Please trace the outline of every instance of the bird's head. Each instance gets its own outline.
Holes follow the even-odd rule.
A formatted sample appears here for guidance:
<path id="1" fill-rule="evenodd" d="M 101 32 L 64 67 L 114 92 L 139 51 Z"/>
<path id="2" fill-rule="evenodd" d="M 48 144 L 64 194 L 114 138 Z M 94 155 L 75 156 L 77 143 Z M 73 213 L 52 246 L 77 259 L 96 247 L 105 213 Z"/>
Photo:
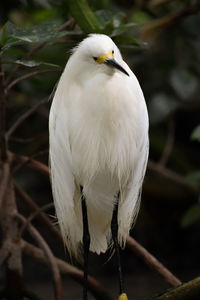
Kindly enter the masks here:
<path id="1" fill-rule="evenodd" d="M 76 47 L 74 51 L 76 55 L 80 58 L 82 62 L 86 62 L 89 68 L 89 66 L 95 70 L 101 68 L 105 70 L 105 67 L 113 70 L 118 70 L 128 76 L 130 75 L 128 73 L 122 65 L 123 61 L 119 50 L 115 44 L 112 40 L 112 39 L 105 35 L 101 34 L 91 34 L 85 39 Z"/>

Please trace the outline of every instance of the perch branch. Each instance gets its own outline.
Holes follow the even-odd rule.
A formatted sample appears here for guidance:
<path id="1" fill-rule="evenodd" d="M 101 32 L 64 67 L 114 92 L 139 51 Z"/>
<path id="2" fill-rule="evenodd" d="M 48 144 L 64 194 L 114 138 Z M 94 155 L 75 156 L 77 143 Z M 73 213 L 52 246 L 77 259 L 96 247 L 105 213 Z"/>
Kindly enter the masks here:
<path id="1" fill-rule="evenodd" d="M 61 273 L 69 276 L 75 280 L 79 283 L 83 284 L 83 271 L 82 271 L 75 267 L 61 260 L 62 259 L 55 258 L 59 269 Z M 107 299 L 107 300 L 111 299 L 107 294 L 104 288 L 97 280 L 90 276 L 88 278 L 88 287 L 91 292 L 96 298 L 97 299 Z M 22 251 L 27 255 L 31 256 L 35 258 L 41 262 L 47 264 L 47 259 L 41 250 L 27 242 L 22 240 L 21 243 Z"/>
<path id="2" fill-rule="evenodd" d="M 54 281 L 55 293 L 55 299 L 58 300 L 62 300 L 62 286 L 59 269 L 54 256 L 51 251 L 47 243 L 46 242 L 37 230 L 29 223 L 30 224 L 27 224 L 27 228 L 32 237 L 33 237 L 42 249 L 47 257 L 52 271 Z M 23 224 L 25 224 L 26 222 L 26 220 L 21 214 L 17 213 L 16 215 Z"/>
<path id="3" fill-rule="evenodd" d="M 151 254 L 142 246 L 135 240 L 131 237 L 128 237 L 127 240 L 127 244 L 129 248 L 133 251 L 148 265 L 155 271 L 167 282 L 172 286 L 174 287 L 180 285 L 181 283 L 181 281 L 176 277 L 165 267 Z"/>
<path id="4" fill-rule="evenodd" d="M 183 284 L 169 291 L 168 291 L 162 295 L 159 296 L 153 299 L 157 300 L 185 300 L 189 299 L 192 300 L 199 299 L 200 291 L 200 277 L 198 277 L 193 280 Z"/>

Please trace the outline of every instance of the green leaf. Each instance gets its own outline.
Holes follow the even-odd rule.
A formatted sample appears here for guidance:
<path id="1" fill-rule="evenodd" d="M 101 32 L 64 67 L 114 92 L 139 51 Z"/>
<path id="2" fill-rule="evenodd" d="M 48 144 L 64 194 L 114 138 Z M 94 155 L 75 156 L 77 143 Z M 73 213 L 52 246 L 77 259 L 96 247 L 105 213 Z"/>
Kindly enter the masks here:
<path id="1" fill-rule="evenodd" d="M 191 140 L 194 140 L 200 142 L 200 125 L 198 125 L 192 132 L 191 136 Z"/>
<path id="2" fill-rule="evenodd" d="M 191 171 L 188 175 L 187 173 L 186 180 L 187 180 L 192 183 L 199 184 L 200 186 L 200 171 L 196 171 L 192 172 Z"/>
<path id="3" fill-rule="evenodd" d="M 74 34 L 74 32 L 72 31 L 66 31 L 58 32 L 59 27 L 57 24 L 53 23 L 46 24 L 42 24 L 28 28 L 29 29 L 19 29 L 14 25 L 12 23 L 8 22 L 6 25 L 6 43 L 5 41 L 2 48 L 3 52 L 11 47 L 18 45 L 30 43 L 53 42 L 59 38 L 60 38 L 66 35 Z M 4 32 L 4 37 L 5 35 L 5 30 Z"/>
<path id="4" fill-rule="evenodd" d="M 98 20 L 96 16 L 90 8 L 86 0 L 69 0 L 68 2 L 70 14 L 73 16 L 77 23 L 80 27 L 85 33 L 97 33 L 102 31 L 102 29 Z"/>
<path id="5" fill-rule="evenodd" d="M 56 67 L 56 68 L 60 66 L 58 65 L 49 63 L 40 61 L 30 60 L 16 59 L 18 60 L 7 59 L 9 60 L 4 60 L 3 63 L 6 64 L 14 64 L 21 65 L 27 67 L 34 68 L 32 67 L 37 67 L 43 65 L 51 67 Z"/>
<path id="6" fill-rule="evenodd" d="M 181 226 L 184 228 L 187 227 L 200 220 L 200 203 L 196 203 L 198 204 L 193 205 L 186 213 L 183 218 L 181 222 Z"/>

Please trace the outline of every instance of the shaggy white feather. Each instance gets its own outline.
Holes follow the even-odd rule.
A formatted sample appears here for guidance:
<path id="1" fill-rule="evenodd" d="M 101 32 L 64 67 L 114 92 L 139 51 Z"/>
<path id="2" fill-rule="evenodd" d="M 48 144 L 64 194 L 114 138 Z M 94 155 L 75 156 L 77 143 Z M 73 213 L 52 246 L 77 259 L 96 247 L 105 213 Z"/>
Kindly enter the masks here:
<path id="1" fill-rule="evenodd" d="M 148 116 L 143 93 L 136 78 L 122 58 L 118 48 L 109 37 L 102 35 L 91 35 L 80 43 L 71 56 L 60 79 L 51 107 L 49 123 L 50 139 L 50 158 L 51 176 L 53 193 L 58 220 L 65 243 L 69 251 L 77 256 L 79 244 L 82 240 L 83 228 L 82 223 L 81 200 L 79 186 L 82 185 L 87 205 L 89 228 L 91 239 L 90 250 L 98 253 L 106 251 L 110 244 L 111 236 L 110 227 L 115 197 L 120 189 L 121 195 L 118 217 L 119 221 L 119 243 L 124 246 L 125 241 L 139 208 L 141 188 L 146 168 L 148 153 Z M 98 64 L 92 59 L 108 53 L 113 50 L 116 61 L 129 73 L 129 77 L 118 70 L 114 70 L 103 64 Z"/>

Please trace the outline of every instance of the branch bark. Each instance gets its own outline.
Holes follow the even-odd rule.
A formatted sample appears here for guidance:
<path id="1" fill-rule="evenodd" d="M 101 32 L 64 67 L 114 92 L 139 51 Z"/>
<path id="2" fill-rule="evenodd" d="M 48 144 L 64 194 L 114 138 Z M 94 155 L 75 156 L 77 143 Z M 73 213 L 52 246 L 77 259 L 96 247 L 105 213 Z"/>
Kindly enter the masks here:
<path id="1" fill-rule="evenodd" d="M 187 189 L 192 193 L 195 195 L 198 195 L 199 193 L 199 187 L 196 185 L 188 182 L 184 177 L 177 173 L 169 169 L 164 166 L 149 159 L 148 164 L 148 168 L 153 171 L 161 175 L 167 179 L 172 181 L 178 184 Z"/>
<path id="2" fill-rule="evenodd" d="M 55 258 L 59 269 L 61 273 L 69 276 L 75 280 L 79 283 L 83 284 L 83 271 L 82 271 L 75 267 L 61 260 L 62 259 Z M 90 276 L 88 278 L 88 287 L 91 292 L 96 298 L 96 299 L 103 300 L 103 299 L 107 300 L 111 300 L 111 298 L 107 293 L 104 288 L 97 280 Z M 47 264 L 47 259 L 43 253 L 40 249 L 23 240 L 21 242 L 21 246 L 22 250 L 25 254 L 33 257 L 43 263 Z"/>
<path id="3" fill-rule="evenodd" d="M 165 267 L 151 254 L 142 246 L 135 240 L 131 237 L 129 236 L 127 239 L 127 246 L 133 251 L 151 268 L 157 273 L 167 282 L 172 286 L 175 287 L 181 284 L 181 281 L 176 277 Z"/>
<path id="4" fill-rule="evenodd" d="M 200 277 L 198 277 L 193 280 L 183 284 L 159 296 L 152 299 L 157 300 L 196 300 L 200 298 Z"/>
<path id="5" fill-rule="evenodd" d="M 36 241 L 42 249 L 43 250 L 45 255 L 47 256 L 51 269 L 53 275 L 55 292 L 55 300 L 62 300 L 62 285 L 61 281 L 60 274 L 55 258 L 51 250 L 46 242 L 40 234 L 30 223 L 26 223 L 26 219 L 21 215 L 18 212 L 16 215 L 23 224 L 26 224 L 28 230 L 31 235 Z"/>
<path id="6" fill-rule="evenodd" d="M 33 106 L 18 118 L 18 119 L 10 128 L 7 132 L 6 137 L 7 135 L 7 139 L 9 139 L 9 138 L 18 127 L 33 113 L 42 105 L 48 101 L 49 97 L 49 96 L 44 98 Z"/>
<path id="7" fill-rule="evenodd" d="M 34 71 L 26 74 L 20 77 L 19 77 L 11 82 L 7 87 L 5 90 L 6 95 L 7 94 L 11 88 L 20 82 L 24 80 L 35 76 L 38 75 L 46 73 L 62 71 L 62 68 L 58 68 L 54 69 L 52 68 L 50 69 L 46 69 Z"/>
<path id="8" fill-rule="evenodd" d="M 0 62 L 0 160 L 1 160 L 5 161 L 7 158 L 7 142 L 5 132 L 6 108 L 6 98 L 4 80 L 4 73 L 2 69 L 1 63 L 1 59 Z"/>

